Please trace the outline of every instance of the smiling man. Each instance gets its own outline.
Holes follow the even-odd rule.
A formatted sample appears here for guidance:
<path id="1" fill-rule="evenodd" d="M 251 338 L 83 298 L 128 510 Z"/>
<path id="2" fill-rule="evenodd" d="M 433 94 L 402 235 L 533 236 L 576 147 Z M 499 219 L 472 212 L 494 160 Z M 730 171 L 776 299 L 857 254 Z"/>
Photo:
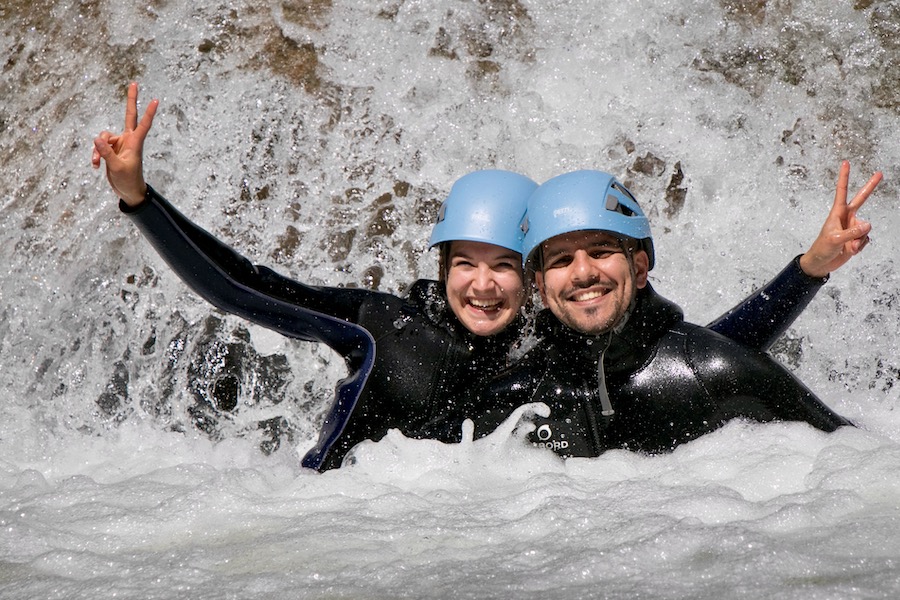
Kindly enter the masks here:
<path id="1" fill-rule="evenodd" d="M 473 396 L 458 402 L 460 417 L 473 417 L 478 435 L 487 435 L 519 405 L 541 401 L 550 407 L 549 417 L 533 417 L 534 429 L 529 435 L 534 444 L 552 449 L 563 457 L 595 456 L 612 447 L 660 453 L 716 429 L 730 419 L 802 421 L 827 432 L 850 423 L 825 405 L 805 386 L 764 352 L 780 332 L 743 345 L 708 328 L 685 322 L 681 309 L 655 292 L 647 279 L 656 259 L 649 222 L 631 193 L 611 175 L 596 171 L 577 171 L 556 177 L 541 185 L 528 200 L 524 252 L 545 308 L 538 317 L 539 343 L 516 365 L 496 376 Z M 881 179 L 877 173 L 848 205 L 845 198 L 850 165 L 843 164 L 832 214 L 846 239 L 832 248 L 833 256 L 816 256 L 816 245 L 792 266 L 811 278 L 827 274 L 803 269 L 812 259 L 835 268 L 864 247 L 870 225 L 856 220 L 855 212 Z"/>
<path id="2" fill-rule="evenodd" d="M 597 335 L 605 333 L 619 321 L 634 301 L 637 290 L 647 284 L 648 256 L 646 252 L 637 252 L 634 243 L 629 247 L 625 240 L 602 231 L 590 231 L 581 233 L 556 236 L 544 244 L 542 251 L 542 269 L 534 274 L 543 303 L 566 325 L 583 333 Z"/>

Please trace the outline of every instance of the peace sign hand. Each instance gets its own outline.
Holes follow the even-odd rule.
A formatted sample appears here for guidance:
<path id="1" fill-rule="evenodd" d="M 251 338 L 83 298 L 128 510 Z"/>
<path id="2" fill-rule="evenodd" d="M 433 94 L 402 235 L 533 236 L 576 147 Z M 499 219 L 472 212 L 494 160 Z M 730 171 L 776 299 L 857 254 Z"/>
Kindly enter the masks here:
<path id="1" fill-rule="evenodd" d="M 850 168 L 849 161 L 842 161 L 833 206 L 817 238 L 807 252 L 800 259 L 800 266 L 807 275 L 814 277 L 823 277 L 842 266 L 865 247 L 869 240 L 868 235 L 871 229 L 871 224 L 858 218 L 857 212 L 879 184 L 883 176 L 881 172 L 876 172 L 847 204 L 847 198 Z"/>
<path id="2" fill-rule="evenodd" d="M 146 192 L 146 184 L 143 177 L 142 160 L 144 141 L 151 127 L 159 102 L 156 98 L 149 103 L 139 124 L 137 120 L 137 108 L 138 86 L 133 81 L 128 88 L 124 131 L 119 135 L 115 135 L 105 130 L 95 139 L 91 162 L 94 169 L 99 168 L 102 160 L 106 163 L 107 179 L 114 192 L 129 206 L 136 206 L 142 201 Z"/>

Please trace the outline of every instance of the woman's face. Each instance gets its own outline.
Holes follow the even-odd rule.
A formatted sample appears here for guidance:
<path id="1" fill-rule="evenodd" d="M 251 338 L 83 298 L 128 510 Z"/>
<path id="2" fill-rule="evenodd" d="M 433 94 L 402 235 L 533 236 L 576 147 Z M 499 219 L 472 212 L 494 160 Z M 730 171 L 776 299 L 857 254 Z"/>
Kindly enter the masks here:
<path id="1" fill-rule="evenodd" d="M 521 255 L 511 250 L 491 244 L 469 241 L 452 241 L 449 250 L 446 289 L 449 305 L 460 322 L 471 332 L 480 336 L 490 336 L 501 332 L 514 320 L 524 302 L 525 292 Z"/>

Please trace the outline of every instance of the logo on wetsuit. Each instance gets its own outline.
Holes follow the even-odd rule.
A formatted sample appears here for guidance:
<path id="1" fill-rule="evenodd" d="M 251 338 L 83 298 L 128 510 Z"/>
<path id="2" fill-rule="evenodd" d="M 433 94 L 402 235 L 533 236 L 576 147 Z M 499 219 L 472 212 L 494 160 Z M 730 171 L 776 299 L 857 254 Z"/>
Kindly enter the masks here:
<path id="1" fill-rule="evenodd" d="M 537 447 L 546 448 L 556 451 L 567 449 L 570 443 L 566 440 L 552 440 L 553 432 L 549 424 L 544 424 L 539 426 L 533 435 L 539 441 L 533 442 Z"/>

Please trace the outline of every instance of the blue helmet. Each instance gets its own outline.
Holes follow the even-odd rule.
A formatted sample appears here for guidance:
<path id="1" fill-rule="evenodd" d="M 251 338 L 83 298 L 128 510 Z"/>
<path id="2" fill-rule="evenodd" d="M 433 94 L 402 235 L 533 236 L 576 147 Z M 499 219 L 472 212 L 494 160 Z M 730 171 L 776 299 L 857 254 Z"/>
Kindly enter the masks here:
<path id="1" fill-rule="evenodd" d="M 649 257 L 649 269 L 653 268 L 655 260 L 653 244 L 649 221 L 630 192 L 611 175 L 599 171 L 583 170 L 568 173 L 552 178 L 543 184 L 530 196 L 527 206 L 527 215 L 522 225 L 525 235 L 522 258 L 529 259 L 533 251 L 545 241 L 555 236 L 580 230 L 599 230 L 639 241 Z"/>
<path id="2" fill-rule="evenodd" d="M 500 170 L 483 170 L 470 173 L 457 180 L 442 205 L 430 239 L 430 248 L 442 242 L 459 240 L 483 242 L 500 246 L 521 254 L 524 234 L 520 226 L 525 213 L 527 199 L 537 187 L 536 183 L 527 177 L 513 172 Z"/>

